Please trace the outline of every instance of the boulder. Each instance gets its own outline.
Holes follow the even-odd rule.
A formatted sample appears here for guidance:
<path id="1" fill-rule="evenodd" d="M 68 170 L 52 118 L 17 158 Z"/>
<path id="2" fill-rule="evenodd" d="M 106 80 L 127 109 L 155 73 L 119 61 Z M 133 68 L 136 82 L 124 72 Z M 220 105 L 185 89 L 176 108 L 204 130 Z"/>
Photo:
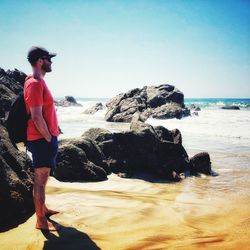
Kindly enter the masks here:
<path id="1" fill-rule="evenodd" d="M 54 177 L 61 181 L 101 181 L 107 179 L 107 172 L 109 173 L 108 165 L 105 161 L 106 159 L 96 144 L 90 139 L 82 137 L 77 139 L 66 139 L 60 142 L 60 145 L 57 158 L 57 164 L 53 172 Z"/>
<path id="2" fill-rule="evenodd" d="M 9 70 L 5 72 L 1 67 L 0 70 L 0 90 L 1 94 L 0 99 L 0 118 L 4 118 L 6 117 L 6 113 L 10 110 L 11 105 L 13 101 L 17 96 L 17 95 L 23 91 L 23 86 L 26 76 L 27 75 L 20 71 L 19 72 L 16 68 L 13 72 Z"/>
<path id="3" fill-rule="evenodd" d="M 184 101 L 184 94 L 172 85 L 164 84 L 165 85 L 153 86 L 146 86 L 141 89 L 137 88 L 131 90 L 124 94 L 120 94 L 111 99 L 106 105 L 108 110 L 105 116 L 106 121 L 115 122 L 131 122 L 132 118 L 134 114 L 138 113 L 142 114 L 145 120 L 150 117 L 161 119 L 180 118 L 190 115 L 190 109 L 185 108 Z"/>
<path id="4" fill-rule="evenodd" d="M 211 167 L 211 163 L 209 154 L 206 152 L 202 152 L 193 156 L 190 160 L 190 173 L 194 175 L 199 174 L 197 173 L 202 173 L 207 175 L 211 175 L 212 172 Z"/>
<path id="5" fill-rule="evenodd" d="M 97 111 L 105 109 L 104 108 L 104 107 L 102 103 L 100 102 L 101 103 L 97 103 L 93 106 L 87 109 L 82 113 L 86 114 L 95 114 Z"/>
<path id="6" fill-rule="evenodd" d="M 65 96 L 65 98 L 61 100 L 57 101 L 55 101 L 55 105 L 58 106 L 66 107 L 75 106 L 82 106 L 81 104 L 77 103 L 74 97 L 72 96 Z"/>
<path id="7" fill-rule="evenodd" d="M 33 187 L 33 174 L 31 165 L 31 161 L 24 152 L 19 151 L 18 149 L 13 146 L 9 139 L 8 134 L 6 128 L 0 125 L 0 191 L 0 214 L 3 216 L 0 216 L 0 229 L 4 230 L 20 223 L 21 220 L 27 218 L 30 214 L 34 212 L 32 191 Z"/>
<path id="8" fill-rule="evenodd" d="M 134 121 L 132 130 L 118 133 L 112 133 L 103 129 L 91 129 L 85 132 L 83 136 L 90 138 L 95 141 L 107 159 L 107 162 L 112 172 L 117 173 L 132 173 L 136 171 L 146 172 L 159 177 L 164 177 L 170 180 L 174 170 L 177 174 L 184 172 L 188 166 L 189 162 L 188 156 L 181 143 L 181 133 L 177 130 L 170 131 L 163 127 L 159 126 L 155 128 L 148 124 L 145 128 L 145 123 L 141 122 L 135 123 Z"/>

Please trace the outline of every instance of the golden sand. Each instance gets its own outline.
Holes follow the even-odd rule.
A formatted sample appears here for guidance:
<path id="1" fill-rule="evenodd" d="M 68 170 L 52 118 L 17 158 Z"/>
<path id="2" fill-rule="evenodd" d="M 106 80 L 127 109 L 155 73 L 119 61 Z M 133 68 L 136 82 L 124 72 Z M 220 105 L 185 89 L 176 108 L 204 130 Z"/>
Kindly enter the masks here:
<path id="1" fill-rule="evenodd" d="M 211 183 L 211 177 L 203 178 L 188 178 L 180 183 L 171 184 L 165 183 L 153 183 L 138 179 L 124 179 L 112 174 L 107 181 L 95 183 L 64 183 L 50 177 L 47 189 L 47 203 L 50 208 L 60 210 L 60 213 L 50 218 L 64 226 L 60 232 L 43 233 L 35 228 L 35 214 L 24 223 L 15 228 L 0 234 L 0 250 L 27 249 L 31 250 L 48 249 L 102 249 L 106 250 L 173 249 L 243 249 L 250 249 L 250 219 L 249 200 L 241 200 L 236 194 L 225 198 L 210 193 L 208 187 Z M 198 184 L 205 187 L 204 189 L 196 188 Z"/>

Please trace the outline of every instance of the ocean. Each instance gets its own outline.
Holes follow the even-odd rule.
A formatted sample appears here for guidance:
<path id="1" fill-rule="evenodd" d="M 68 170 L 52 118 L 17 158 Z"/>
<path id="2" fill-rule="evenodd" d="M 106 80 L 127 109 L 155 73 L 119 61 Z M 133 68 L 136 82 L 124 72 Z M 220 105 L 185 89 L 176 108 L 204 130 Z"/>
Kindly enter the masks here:
<path id="1" fill-rule="evenodd" d="M 231 99 L 215 98 L 209 99 L 185 99 L 185 106 L 193 104 L 201 108 L 197 115 L 193 115 L 179 120 L 177 119 L 159 120 L 150 118 L 146 122 L 154 126 L 161 125 L 169 129 L 177 128 L 181 131 L 183 139 L 183 145 L 190 157 L 199 152 L 206 151 L 210 154 L 213 170 L 219 175 L 215 177 L 207 176 L 188 178 L 177 184 L 157 183 L 151 183 L 151 189 L 160 191 L 152 191 L 155 203 L 150 205 L 155 214 L 162 213 L 162 208 L 155 204 L 165 199 L 168 194 L 167 190 L 178 189 L 178 194 L 173 199 L 173 204 L 169 207 L 178 220 L 178 232 L 185 240 L 184 242 L 174 237 L 163 242 L 171 242 L 173 249 L 199 249 L 203 247 L 207 249 L 249 249 L 250 229 L 250 156 L 250 99 Z M 82 111 L 98 102 L 106 103 L 107 99 L 89 99 L 80 98 L 76 100 L 84 106 L 80 107 L 57 107 L 59 124 L 63 132 L 60 138 L 78 137 L 90 128 L 99 127 L 115 132 L 129 129 L 129 123 L 111 123 L 104 120 L 106 109 L 99 111 L 93 115 L 85 115 Z M 233 105 L 239 106 L 241 110 L 231 110 L 221 109 L 222 106 L 230 106 Z M 153 230 L 169 229 L 164 222 Z M 135 195 L 140 198 L 147 189 Z M 216 243 L 215 248 L 210 247 Z M 202 245 L 196 245 L 199 241 Z M 176 227 L 171 227 L 173 231 Z"/>

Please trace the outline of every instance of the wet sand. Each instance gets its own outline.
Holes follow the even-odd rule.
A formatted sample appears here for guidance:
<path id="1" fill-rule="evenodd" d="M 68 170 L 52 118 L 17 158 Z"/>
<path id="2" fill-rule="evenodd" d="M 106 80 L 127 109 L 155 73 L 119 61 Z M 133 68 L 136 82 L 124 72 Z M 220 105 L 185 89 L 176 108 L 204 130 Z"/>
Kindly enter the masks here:
<path id="1" fill-rule="evenodd" d="M 0 234 L 1 250 L 10 249 L 54 249 L 103 249 L 107 250 L 172 249 L 250 249 L 250 214 L 249 205 L 250 197 L 247 191 L 242 193 L 242 188 L 232 183 L 227 186 L 221 183 L 220 176 L 198 178 L 190 177 L 179 183 L 158 183 L 150 182 L 140 179 L 124 179 L 112 174 L 107 181 L 95 183 L 62 183 L 50 176 L 47 189 L 47 203 L 50 208 L 59 209 L 61 213 L 50 217 L 63 226 L 62 231 L 47 233 L 34 229 L 35 221 L 35 214 L 24 223 L 15 228 Z M 221 164 L 221 174 L 224 170 L 223 181 L 228 173 Z M 250 182 L 246 180 L 244 185 L 250 187 Z"/>

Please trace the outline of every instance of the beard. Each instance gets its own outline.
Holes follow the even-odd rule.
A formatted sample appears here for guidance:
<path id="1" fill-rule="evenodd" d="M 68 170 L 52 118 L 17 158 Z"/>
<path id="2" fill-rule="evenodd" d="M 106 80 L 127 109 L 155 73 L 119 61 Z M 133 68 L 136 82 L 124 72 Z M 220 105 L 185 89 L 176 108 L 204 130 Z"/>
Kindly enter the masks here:
<path id="1" fill-rule="evenodd" d="M 43 63 L 41 68 L 46 72 L 51 72 L 52 71 L 51 66 L 51 64 L 48 64 L 44 62 L 45 63 Z"/>

